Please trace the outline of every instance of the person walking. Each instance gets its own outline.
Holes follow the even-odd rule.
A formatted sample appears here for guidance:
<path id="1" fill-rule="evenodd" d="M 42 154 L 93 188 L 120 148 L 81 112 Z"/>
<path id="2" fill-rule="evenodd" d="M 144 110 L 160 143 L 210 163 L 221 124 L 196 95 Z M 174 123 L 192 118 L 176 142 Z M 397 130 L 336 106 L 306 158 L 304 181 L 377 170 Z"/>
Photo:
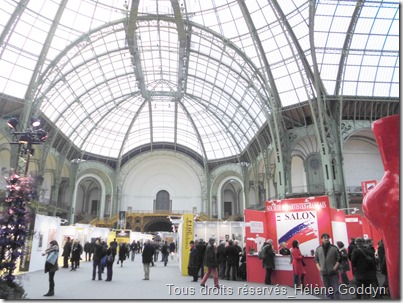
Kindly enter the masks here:
<path id="1" fill-rule="evenodd" d="M 305 272 L 303 257 L 299 248 L 299 244 L 298 240 L 293 240 L 292 245 L 291 255 L 292 257 L 292 265 L 293 269 L 294 281 L 293 281 L 295 286 L 301 284 L 303 287 L 304 283 L 304 278 L 306 274 L 306 270 Z"/>
<path id="2" fill-rule="evenodd" d="M 59 269 L 58 265 L 59 249 L 58 243 L 56 240 L 52 240 L 51 242 L 50 240 L 49 246 L 46 250 L 42 255 L 47 255 L 45 265 L 45 273 L 49 273 L 49 289 L 47 293 L 43 295 L 46 296 L 54 296 L 55 281 L 54 283 L 55 272 Z"/>
<path id="3" fill-rule="evenodd" d="M 272 239 L 269 239 L 268 241 L 264 243 L 262 249 L 261 247 L 262 253 L 262 267 L 266 269 L 265 280 L 265 284 L 267 285 L 271 285 L 272 283 L 271 277 L 273 272 L 275 268 L 274 258 L 276 253 L 272 245 Z"/>
<path id="4" fill-rule="evenodd" d="M 71 270 L 69 271 L 76 271 L 76 270 L 79 266 L 81 255 L 83 250 L 81 245 L 78 239 L 74 239 L 71 251 Z"/>
<path id="5" fill-rule="evenodd" d="M 219 286 L 218 273 L 217 269 L 218 265 L 218 261 L 217 257 L 216 250 L 214 243 L 215 243 L 215 239 L 214 238 L 210 238 L 208 243 L 206 247 L 204 258 L 204 263 L 207 267 L 208 269 L 207 273 L 205 273 L 203 277 L 200 285 L 205 288 L 205 284 L 211 273 L 213 276 L 214 284 L 217 289 Z"/>
<path id="6" fill-rule="evenodd" d="M 190 241 L 190 253 L 188 265 L 188 274 L 192 276 L 193 278 L 192 282 L 197 282 L 198 280 L 198 275 L 199 263 L 198 265 L 199 260 L 198 255 L 198 251 L 195 245 L 195 243 L 192 239 L 192 241 Z"/>
<path id="7" fill-rule="evenodd" d="M 136 252 L 137 252 L 137 243 L 134 239 L 130 245 L 131 259 L 131 261 L 134 261 Z"/>
<path id="8" fill-rule="evenodd" d="M 153 260 L 154 250 L 154 246 L 152 245 L 150 240 L 147 240 L 147 241 L 144 246 L 142 252 L 142 260 L 144 272 L 144 279 L 142 280 L 149 280 L 150 272 L 150 262 L 151 264 Z"/>
<path id="9" fill-rule="evenodd" d="M 121 242 L 119 246 L 118 259 L 117 264 L 121 263 L 121 267 L 123 267 L 123 263 L 126 258 L 128 252 L 128 248 L 125 242 Z"/>
<path id="10" fill-rule="evenodd" d="M 70 237 L 68 237 L 67 236 L 66 241 L 63 247 L 63 251 L 62 255 L 63 259 L 63 267 L 61 268 L 69 268 L 69 264 L 68 266 L 70 256 L 71 254 L 72 242 Z"/>
<path id="11" fill-rule="evenodd" d="M 348 276 L 347 277 L 347 273 L 350 269 L 350 265 L 349 262 L 347 249 L 345 247 L 343 242 L 341 241 L 337 241 L 336 244 L 339 250 L 340 258 L 341 258 L 341 262 L 339 266 L 339 269 L 342 283 L 348 286 L 350 282 Z"/>
<path id="12" fill-rule="evenodd" d="M 324 232 L 321 236 L 322 244 L 316 248 L 315 257 L 314 257 L 317 268 L 319 270 L 324 287 L 326 287 L 327 291 L 327 297 L 334 299 L 340 299 L 339 286 L 339 276 L 338 269 L 340 262 L 340 256 L 338 248 L 334 245 L 330 243 L 330 235 Z"/>
<path id="13" fill-rule="evenodd" d="M 169 248 L 167 242 L 168 241 L 164 241 L 164 242 L 161 247 L 162 261 L 164 262 L 164 266 L 166 266 L 168 262 L 169 250 Z"/>

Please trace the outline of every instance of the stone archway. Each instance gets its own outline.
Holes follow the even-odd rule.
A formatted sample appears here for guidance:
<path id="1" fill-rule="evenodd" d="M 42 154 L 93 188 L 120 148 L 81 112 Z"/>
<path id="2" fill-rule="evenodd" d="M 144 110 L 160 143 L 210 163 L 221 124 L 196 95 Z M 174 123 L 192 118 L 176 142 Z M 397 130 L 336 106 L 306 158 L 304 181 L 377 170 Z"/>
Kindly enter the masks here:
<path id="1" fill-rule="evenodd" d="M 156 218 L 147 223 L 144 227 L 144 232 L 150 232 L 161 231 L 172 232 L 172 225 L 171 221 L 166 218 Z"/>

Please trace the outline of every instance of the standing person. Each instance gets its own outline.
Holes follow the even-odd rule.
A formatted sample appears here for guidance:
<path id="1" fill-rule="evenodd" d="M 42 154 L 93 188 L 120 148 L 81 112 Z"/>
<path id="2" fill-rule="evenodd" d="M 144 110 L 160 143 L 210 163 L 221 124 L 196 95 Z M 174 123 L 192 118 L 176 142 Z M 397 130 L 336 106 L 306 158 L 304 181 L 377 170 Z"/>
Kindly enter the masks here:
<path id="1" fill-rule="evenodd" d="M 98 274 L 98 280 L 102 280 L 102 273 L 101 260 L 104 254 L 103 252 L 104 248 L 101 244 L 100 239 L 96 239 L 94 246 L 93 259 L 93 263 L 92 280 L 95 280 L 96 276 L 96 270 Z"/>
<path id="2" fill-rule="evenodd" d="M 108 247 L 106 251 L 106 263 L 107 273 L 107 277 L 105 281 L 112 281 L 113 271 L 114 258 L 112 254 L 112 251 L 110 247 Z"/>
<path id="3" fill-rule="evenodd" d="M 225 248 L 225 253 L 227 262 L 226 265 L 226 279 L 230 281 L 230 277 L 233 281 L 237 281 L 237 264 L 239 264 L 239 253 L 232 240 L 228 240 L 228 244 Z"/>
<path id="4" fill-rule="evenodd" d="M 236 276 L 238 280 L 239 276 L 239 273 L 240 259 L 241 258 L 243 253 L 243 249 L 239 246 L 239 244 L 238 240 L 234 240 L 234 245 L 238 252 L 238 259 L 236 263 Z"/>
<path id="5" fill-rule="evenodd" d="M 388 279 L 386 261 L 386 255 L 385 248 L 383 242 L 383 240 L 382 239 L 378 241 L 378 247 L 377 251 L 379 262 L 380 271 L 383 276 L 384 274 L 384 281 L 382 285 L 384 287 L 388 290 Z"/>
<path id="6" fill-rule="evenodd" d="M 117 253 L 118 244 L 116 240 L 116 238 L 114 238 L 113 241 L 110 242 L 109 246 L 111 249 L 111 250 L 112 253 L 114 260 Z"/>
<path id="7" fill-rule="evenodd" d="M 211 273 L 213 275 L 214 283 L 215 287 L 218 288 L 219 287 L 218 280 L 218 270 L 217 272 L 218 263 L 216 251 L 215 245 L 214 247 L 215 240 L 214 238 L 210 238 L 207 246 L 205 251 L 204 260 L 204 264 L 207 266 L 208 270 L 203 277 L 200 285 L 205 288 L 205 284 Z"/>
<path id="8" fill-rule="evenodd" d="M 70 237 L 67 237 L 66 241 L 63 247 L 63 251 L 62 255 L 63 259 L 63 267 L 61 268 L 68 268 L 69 266 L 68 264 L 71 253 L 72 242 Z"/>
<path id="9" fill-rule="evenodd" d="M 372 287 L 376 289 L 378 288 L 378 285 L 376 273 L 376 267 L 375 258 L 374 254 L 372 250 L 365 247 L 365 240 L 362 238 L 356 238 L 356 248 L 354 248 L 351 258 L 352 267 L 354 268 L 355 279 L 356 283 L 356 287 Z M 361 292 L 357 291 L 356 294 L 356 299 L 361 299 Z M 378 294 L 376 297 L 379 298 Z"/>
<path id="10" fill-rule="evenodd" d="M 127 246 L 125 242 L 121 242 L 119 247 L 119 251 L 118 255 L 119 257 L 117 263 L 118 265 L 120 261 L 121 267 L 123 267 L 123 263 L 126 258 L 128 251 L 128 250 Z"/>
<path id="11" fill-rule="evenodd" d="M 275 268 L 274 257 L 275 259 L 275 251 L 273 248 L 272 243 L 272 239 L 270 239 L 266 242 L 265 242 L 262 248 L 263 259 L 262 260 L 262 267 L 266 269 L 265 282 L 266 285 L 271 285 L 272 283 L 271 279 L 272 273 Z"/>
<path id="12" fill-rule="evenodd" d="M 348 257 L 348 253 L 342 241 L 337 241 L 336 244 L 339 250 L 340 258 L 341 258 L 341 262 L 339 267 L 341 279 L 342 283 L 348 286 L 350 282 L 346 272 L 350 270 L 349 260 Z"/>
<path id="13" fill-rule="evenodd" d="M 281 245 L 281 249 L 279 250 L 279 254 L 284 255 L 291 255 L 291 251 L 287 248 L 287 244 L 286 242 L 282 242 Z"/>
<path id="14" fill-rule="evenodd" d="M 58 243 L 56 240 L 52 240 L 51 242 L 50 240 L 49 246 L 46 250 L 45 253 L 42 254 L 43 256 L 47 254 L 47 256 L 45 264 L 45 273 L 49 272 L 49 291 L 43 296 L 54 296 L 54 292 L 55 284 L 54 280 L 55 272 L 59 269 L 58 265 L 59 249 Z"/>
<path id="15" fill-rule="evenodd" d="M 217 257 L 219 264 L 219 275 L 221 279 L 226 279 L 226 266 L 227 260 L 225 250 L 225 241 L 221 241 L 217 248 Z"/>
<path id="16" fill-rule="evenodd" d="M 142 253 L 143 245 L 143 239 L 140 243 L 139 239 L 137 242 L 137 246 L 138 250 L 137 253 Z"/>
<path id="17" fill-rule="evenodd" d="M 145 275 L 143 280 L 149 280 L 150 270 L 150 262 L 151 264 L 153 260 L 154 250 L 154 246 L 152 245 L 150 239 L 149 241 L 148 239 L 143 248 L 142 255 L 142 260 L 144 272 Z"/>
<path id="18" fill-rule="evenodd" d="M 337 247 L 330 243 L 330 235 L 324 232 L 321 236 L 322 244 L 316 248 L 315 257 L 314 257 L 316 265 L 320 273 L 322 280 L 323 284 L 327 289 L 327 296 L 333 299 L 340 299 L 339 288 L 339 278 L 338 269 L 340 262 L 340 255 Z"/>
<path id="19" fill-rule="evenodd" d="M 87 261 L 91 261 L 92 250 L 92 246 L 90 242 L 88 241 L 84 244 L 85 260 Z"/>
<path id="20" fill-rule="evenodd" d="M 355 238 L 351 238 L 350 241 L 349 245 L 347 249 L 348 254 L 348 258 L 351 264 L 351 259 L 352 253 L 354 249 L 355 248 L 356 248 Z M 353 276 L 353 283 L 355 283 L 355 279 L 354 268 L 352 265 L 351 268 Z"/>
<path id="21" fill-rule="evenodd" d="M 192 239 L 192 241 L 190 241 L 190 254 L 188 266 L 188 274 L 192 276 L 193 278 L 192 282 L 197 282 L 198 280 L 198 275 L 199 263 L 198 265 L 199 260 L 198 255 L 198 251 L 195 245 L 195 243 Z"/>
<path id="22" fill-rule="evenodd" d="M 304 285 L 304 278 L 306 274 L 305 267 L 304 269 L 303 257 L 299 248 L 299 244 L 298 240 L 293 240 L 292 245 L 291 256 L 292 254 L 292 263 L 294 278 L 294 285 L 298 285 L 299 284 Z"/>
<path id="23" fill-rule="evenodd" d="M 164 261 L 164 266 L 166 266 L 168 261 L 169 251 L 168 245 L 166 240 L 162 245 L 161 249 L 162 259 L 163 263 Z"/>
<path id="24" fill-rule="evenodd" d="M 80 257 L 82 253 L 82 247 L 78 239 L 74 239 L 71 251 L 71 271 L 76 271 L 77 267 L 79 267 Z"/>
<path id="25" fill-rule="evenodd" d="M 200 239 L 196 244 L 196 248 L 198 249 L 199 263 L 199 268 L 198 272 L 199 272 L 201 278 L 205 277 L 204 276 L 204 265 L 205 267 L 204 261 L 205 253 L 207 245 L 206 244 L 203 239 Z"/>

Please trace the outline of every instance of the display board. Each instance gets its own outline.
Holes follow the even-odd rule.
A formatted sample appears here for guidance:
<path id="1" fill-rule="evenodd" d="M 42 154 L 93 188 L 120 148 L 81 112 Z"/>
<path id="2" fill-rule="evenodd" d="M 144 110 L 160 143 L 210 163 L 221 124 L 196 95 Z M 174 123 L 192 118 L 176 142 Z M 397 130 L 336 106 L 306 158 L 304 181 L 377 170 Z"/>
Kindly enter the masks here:
<path id="1" fill-rule="evenodd" d="M 327 196 L 317 196 L 319 197 L 300 198 L 266 201 L 266 210 L 268 229 L 268 238 L 273 239 L 273 245 L 278 252 L 279 243 L 286 242 L 288 248 L 292 248 L 292 240 L 298 240 L 300 249 L 302 254 L 307 256 L 311 254 L 311 249 L 315 250 L 320 243 L 320 235 L 325 232 L 329 234 L 333 243 L 332 221 L 330 213 L 329 200 Z"/>

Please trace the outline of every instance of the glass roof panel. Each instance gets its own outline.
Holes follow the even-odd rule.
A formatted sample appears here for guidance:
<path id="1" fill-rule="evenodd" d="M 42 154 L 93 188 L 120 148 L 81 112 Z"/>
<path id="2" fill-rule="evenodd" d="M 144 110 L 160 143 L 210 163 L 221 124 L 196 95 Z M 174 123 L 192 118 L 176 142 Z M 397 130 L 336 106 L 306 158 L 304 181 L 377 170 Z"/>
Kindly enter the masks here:
<path id="1" fill-rule="evenodd" d="M 270 89 L 275 87 L 279 94 L 278 99 L 284 107 L 307 101 L 308 95 L 314 95 L 311 75 L 314 69 L 309 37 L 309 0 L 270 1 L 250 0 L 240 3 L 234 0 L 186 0 L 178 2 L 184 20 L 176 20 L 171 0 L 139 1 L 138 15 L 130 16 L 131 2 L 126 10 L 124 0 L 94 0 L 68 1 L 64 8 L 55 0 L 30 1 L 24 10 L 18 10 L 18 1 L 4 0 L 0 9 L 0 29 L 3 40 L 0 45 L 0 93 L 23 99 L 34 104 L 70 138 L 77 146 L 85 151 L 113 158 L 121 156 L 142 145 L 163 141 L 187 146 L 209 160 L 240 155 L 265 122 L 268 114 L 262 104 L 266 104 Z M 357 2 L 324 0 L 316 2 L 315 23 L 315 52 L 321 79 L 328 94 L 399 97 L 399 1 L 378 2 L 364 1 L 356 25 L 351 22 Z M 126 31 L 132 16 L 136 21 L 133 45 L 129 45 Z M 344 50 L 350 25 L 352 29 L 351 41 Z M 178 34 L 178 26 L 187 33 L 183 41 Z"/>

